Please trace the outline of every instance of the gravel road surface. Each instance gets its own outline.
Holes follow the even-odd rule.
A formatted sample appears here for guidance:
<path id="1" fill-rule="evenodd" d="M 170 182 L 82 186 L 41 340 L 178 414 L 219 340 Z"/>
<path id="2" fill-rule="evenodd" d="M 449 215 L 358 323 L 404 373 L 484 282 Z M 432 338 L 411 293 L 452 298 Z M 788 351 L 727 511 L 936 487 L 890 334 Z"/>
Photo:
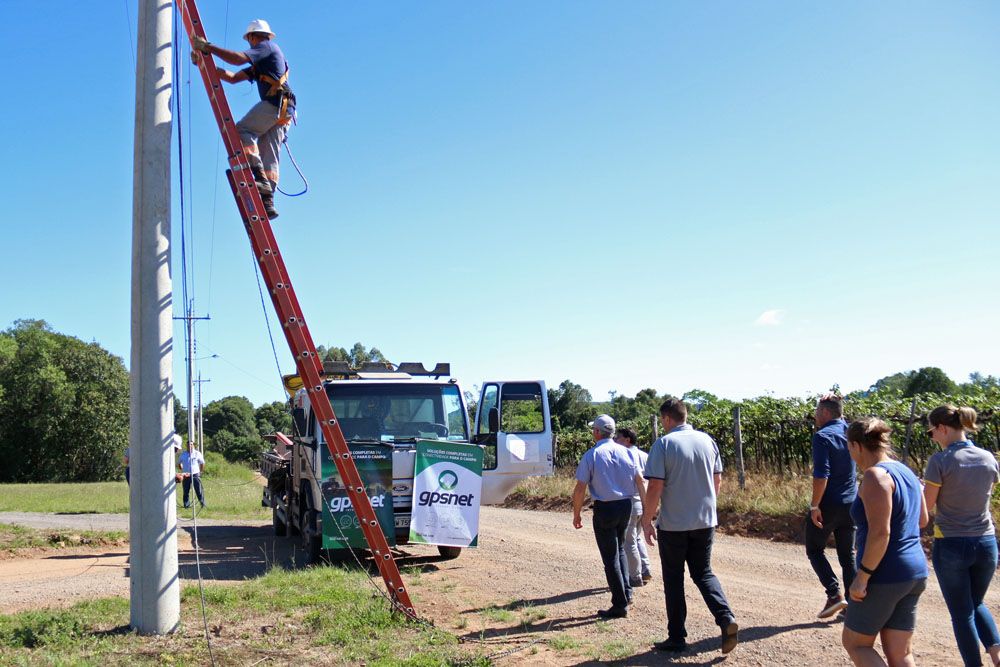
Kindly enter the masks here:
<path id="1" fill-rule="evenodd" d="M 465 550 L 457 560 L 440 561 L 433 548 L 404 546 L 400 563 L 418 611 L 442 628 L 471 639 L 484 639 L 498 650 L 531 644 L 524 650 L 500 660 L 502 664 L 572 665 L 599 664 L 614 658 L 617 664 L 715 664 L 723 660 L 730 665 L 850 665 L 839 641 L 842 624 L 819 621 L 814 617 L 825 599 L 800 545 L 718 535 L 713 564 L 741 624 L 741 643 L 727 659 L 719 655 L 717 630 L 695 588 L 687 581 L 689 649 L 677 657 L 652 652 L 651 643 L 665 637 L 665 614 L 658 558 L 652 553 L 654 582 L 638 590 L 628 618 L 602 623 L 593 614 L 610 604 L 599 556 L 586 516 L 583 530 L 572 529 L 570 514 L 484 507 L 481 514 L 480 548 Z M 42 606 L 58 606 L 97 596 L 128 595 L 128 549 L 103 550 L 62 550 L 34 558 L 0 561 L 0 609 L 11 611 Z M 215 582 L 237 581 L 263 573 L 271 563 L 291 563 L 300 554 L 289 540 L 272 538 L 269 523 L 199 521 L 203 576 Z M 934 576 L 921 600 L 914 650 L 919 665 L 956 665 L 958 658 L 947 612 Z M 127 529 L 127 515 L 36 515 L 0 513 L 0 521 L 39 527 L 115 530 Z M 181 525 L 179 534 L 181 576 L 188 581 L 195 577 L 189 525 Z M 1000 587 L 994 586 L 987 599 L 992 609 L 1000 610 Z"/>

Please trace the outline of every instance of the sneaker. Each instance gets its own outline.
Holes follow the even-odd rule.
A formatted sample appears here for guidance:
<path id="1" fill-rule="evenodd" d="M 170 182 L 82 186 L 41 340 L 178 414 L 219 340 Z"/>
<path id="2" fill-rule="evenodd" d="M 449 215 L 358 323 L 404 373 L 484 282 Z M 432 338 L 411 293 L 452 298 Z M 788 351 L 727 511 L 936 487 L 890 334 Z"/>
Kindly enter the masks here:
<path id="1" fill-rule="evenodd" d="M 652 577 L 651 573 L 647 572 L 642 574 L 641 581 L 642 579 L 643 584 L 645 584 L 651 581 L 653 577 Z"/>
<path id="2" fill-rule="evenodd" d="M 721 636 L 721 651 L 723 654 L 727 654 L 733 650 L 737 645 L 738 641 L 738 624 L 734 621 L 730 621 L 729 623 L 722 627 Z"/>
<path id="3" fill-rule="evenodd" d="M 185 508 L 190 508 L 191 506 L 191 504 L 189 503 L 184 503 L 183 506 Z"/>
<path id="4" fill-rule="evenodd" d="M 675 652 L 683 652 L 686 648 L 686 640 L 682 638 L 679 639 L 669 638 L 663 641 L 654 643 L 653 648 L 658 651 Z"/>
<path id="5" fill-rule="evenodd" d="M 847 603 L 841 594 L 837 594 L 827 598 L 827 600 L 823 608 L 817 616 L 821 619 L 825 619 L 833 616 L 847 607 Z"/>
<path id="6" fill-rule="evenodd" d="M 627 609 L 618 609 L 613 607 L 606 610 L 598 610 L 597 616 L 604 619 L 625 618 L 628 614 Z"/>
<path id="7" fill-rule="evenodd" d="M 641 587 L 645 585 L 645 581 L 641 578 L 634 579 L 630 579 L 629 584 L 633 588 Z"/>

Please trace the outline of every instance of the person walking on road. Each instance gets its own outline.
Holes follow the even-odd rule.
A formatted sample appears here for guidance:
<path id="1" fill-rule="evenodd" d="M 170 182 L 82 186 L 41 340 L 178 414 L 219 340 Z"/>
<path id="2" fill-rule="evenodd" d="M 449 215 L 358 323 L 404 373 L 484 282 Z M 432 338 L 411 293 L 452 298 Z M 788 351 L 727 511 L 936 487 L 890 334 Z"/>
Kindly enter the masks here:
<path id="1" fill-rule="evenodd" d="M 191 40 L 194 50 L 218 57 L 228 64 L 236 66 L 249 65 L 236 73 L 217 67 L 220 80 L 233 84 L 247 81 L 256 82 L 260 99 L 236 125 L 268 218 L 275 218 L 279 215 L 274 206 L 273 196 L 279 179 L 280 148 L 286 137 L 288 128 L 295 116 L 296 98 L 288 83 L 289 66 L 281 50 L 274 40 L 275 36 L 266 20 L 256 19 L 249 23 L 244 36 L 250 47 L 244 51 L 235 51 L 222 48 L 196 36 Z"/>
<path id="2" fill-rule="evenodd" d="M 858 467 L 864 471 L 860 489 L 851 510 L 857 529 L 857 573 L 849 589 L 850 601 L 846 611 L 842 643 L 857 667 L 886 665 L 873 646 L 879 637 L 889 665 L 915 666 L 911 645 L 919 597 L 926 588 L 928 570 L 920 539 L 920 529 L 928 523 L 927 509 L 919 480 L 907 466 L 891 457 L 889 445 L 890 428 L 878 418 L 866 418 L 849 425 L 847 435 L 849 452 Z"/>
<path id="3" fill-rule="evenodd" d="M 637 482 L 637 493 L 632 499 L 632 511 L 626 531 L 625 548 L 630 586 L 634 588 L 643 586 L 652 579 L 648 554 L 642 533 L 641 520 L 643 509 L 642 503 L 645 493 L 645 485 L 641 477 Z M 614 441 L 628 449 L 639 471 L 644 471 L 648 454 L 637 447 L 637 435 L 633 429 L 625 427 L 617 430 Z"/>
<path id="4" fill-rule="evenodd" d="M 632 589 L 629 582 L 627 561 L 625 551 L 626 533 L 638 484 L 642 484 L 641 473 L 628 449 L 612 440 L 615 429 L 615 421 L 609 415 L 601 415 L 589 424 L 595 444 L 583 455 L 576 472 L 576 484 L 573 494 L 573 527 L 578 529 L 582 528 L 581 510 L 588 487 L 593 501 L 593 528 L 611 595 L 611 608 L 597 611 L 600 618 L 622 618 L 627 616 L 627 608 L 632 602 Z"/>
<path id="5" fill-rule="evenodd" d="M 936 508 L 932 561 L 943 596 L 949 611 L 958 647 L 965 667 L 983 665 L 980 644 L 988 651 L 993 667 L 1000 665 L 1000 635 L 993 617 L 984 600 L 999 560 L 994 526 L 990 511 L 990 501 L 994 485 L 1000 480 L 1000 467 L 994 454 L 976 446 L 968 437 L 977 430 L 975 409 L 944 404 L 929 414 L 929 435 L 942 449 L 929 458 L 924 475 L 924 492 L 928 513 Z"/>
<path id="6" fill-rule="evenodd" d="M 183 476 L 182 486 L 183 490 L 183 506 L 188 509 L 191 505 L 190 500 L 190 490 L 193 485 L 194 490 L 201 507 L 206 507 L 200 475 L 205 464 L 205 460 L 201 452 L 194 447 L 193 443 L 189 439 L 186 451 L 182 452 L 179 458 L 178 466 Z"/>
<path id="7" fill-rule="evenodd" d="M 855 528 L 850 509 L 856 497 L 856 466 L 848 451 L 846 435 L 847 424 L 843 418 L 842 400 L 838 395 L 828 394 L 821 397 L 815 409 L 814 420 L 817 429 L 812 437 L 813 475 L 811 506 L 805 524 L 805 542 L 808 559 L 826 593 L 826 601 L 818 615 L 822 619 L 831 617 L 846 608 L 847 604 L 838 579 L 824 553 L 829 538 L 833 533 L 842 574 L 844 590 L 849 589 L 855 575 Z"/>
<path id="8" fill-rule="evenodd" d="M 711 552 L 717 520 L 716 502 L 721 482 L 722 465 L 718 447 L 711 437 L 687 424 L 687 407 L 680 399 L 670 398 L 660 406 L 660 420 L 666 434 L 653 443 L 643 475 L 648 482 L 642 524 L 647 544 L 658 544 L 666 601 L 668 635 L 666 640 L 653 644 L 657 650 L 679 652 L 686 648 L 686 621 L 687 611 L 684 589 L 685 562 L 690 569 L 690 574 L 721 631 L 721 651 L 730 653 L 738 643 L 738 624 L 718 579 L 711 569 Z M 652 522 L 658 509 L 662 506 L 655 529 Z"/>

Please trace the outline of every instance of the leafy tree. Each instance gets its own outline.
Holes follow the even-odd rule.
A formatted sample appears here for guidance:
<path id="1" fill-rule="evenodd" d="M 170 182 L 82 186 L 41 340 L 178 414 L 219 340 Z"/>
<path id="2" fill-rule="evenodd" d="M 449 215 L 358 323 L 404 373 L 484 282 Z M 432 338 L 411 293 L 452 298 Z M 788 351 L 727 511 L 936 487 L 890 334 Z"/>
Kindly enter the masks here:
<path id="1" fill-rule="evenodd" d="M 258 453 L 264 449 L 264 443 L 257 429 L 257 424 L 252 403 L 242 396 L 228 396 L 205 405 L 205 434 L 211 438 L 210 446 L 231 461 L 249 461 L 255 457 L 244 453 L 255 448 L 247 446 L 248 438 L 256 441 L 256 449 Z M 237 455 L 236 451 L 245 452 Z"/>
<path id="2" fill-rule="evenodd" d="M 550 408 L 554 430 L 568 429 L 585 427 L 593 415 L 592 398 L 591 393 L 579 385 L 565 379 L 557 389 L 549 389 L 548 393 Z"/>
<path id="3" fill-rule="evenodd" d="M 183 405 L 175 392 L 172 396 L 174 418 L 175 432 L 183 437 L 187 435 L 188 417 L 188 412 Z"/>
<path id="4" fill-rule="evenodd" d="M 280 431 L 286 434 L 291 434 L 292 428 L 292 418 L 287 404 L 280 401 L 273 401 L 275 402 L 263 404 L 256 409 L 254 415 L 258 434 L 262 436 Z"/>
<path id="5" fill-rule="evenodd" d="M 870 393 L 896 393 L 901 394 L 905 392 L 915 372 L 913 371 L 905 371 L 881 378 L 872 385 L 869 390 Z"/>
<path id="6" fill-rule="evenodd" d="M 942 369 L 935 367 L 925 367 L 916 371 L 910 379 L 904 392 L 904 396 L 910 397 L 925 393 L 931 393 L 950 394 L 956 392 L 957 386 Z"/>
<path id="7" fill-rule="evenodd" d="M 362 343 L 358 342 L 349 351 L 342 347 L 326 347 L 321 345 L 317 347 L 317 353 L 322 361 L 346 361 L 351 366 L 355 368 L 360 367 L 362 364 L 370 362 L 386 362 L 388 361 L 378 348 L 373 347 L 368 350 Z"/>
<path id="8" fill-rule="evenodd" d="M 0 468 L 0 482 L 97 481 L 123 477 L 121 458 L 128 441 L 129 415 L 129 376 L 121 359 L 107 352 L 96 343 L 86 343 L 74 337 L 56 333 L 42 320 L 17 320 L 10 329 L 0 333 L 0 458 L 5 462 Z"/>

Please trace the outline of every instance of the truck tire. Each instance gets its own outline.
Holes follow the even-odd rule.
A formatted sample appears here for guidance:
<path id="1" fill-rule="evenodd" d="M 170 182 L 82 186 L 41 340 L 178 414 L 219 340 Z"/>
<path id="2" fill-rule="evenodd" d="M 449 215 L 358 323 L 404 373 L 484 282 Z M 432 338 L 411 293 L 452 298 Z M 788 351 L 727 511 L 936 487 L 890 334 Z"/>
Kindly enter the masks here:
<path id="1" fill-rule="evenodd" d="M 285 537 L 288 531 L 288 527 L 286 523 L 281 520 L 276 507 L 272 507 L 272 524 L 275 536 L 281 537 Z"/>
<path id="2" fill-rule="evenodd" d="M 461 547 L 439 545 L 438 548 L 439 553 L 442 558 L 448 560 L 458 558 L 461 553 L 462 549 Z"/>
<path id="3" fill-rule="evenodd" d="M 312 495 L 307 488 L 301 495 L 303 502 L 300 530 L 303 550 L 305 551 L 305 560 L 307 564 L 315 564 L 321 561 L 322 547 L 322 535 L 317 526 L 319 514 L 313 507 Z"/>

